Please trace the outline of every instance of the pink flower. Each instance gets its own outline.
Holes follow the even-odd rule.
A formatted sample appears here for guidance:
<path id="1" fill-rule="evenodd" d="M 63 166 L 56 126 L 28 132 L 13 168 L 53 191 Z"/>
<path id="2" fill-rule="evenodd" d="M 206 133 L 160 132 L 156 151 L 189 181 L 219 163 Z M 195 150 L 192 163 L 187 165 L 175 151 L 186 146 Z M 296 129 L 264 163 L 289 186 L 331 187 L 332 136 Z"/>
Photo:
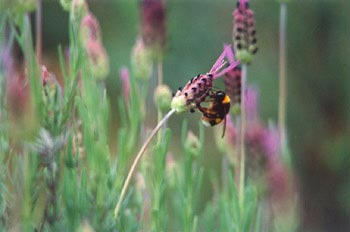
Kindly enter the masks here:
<path id="1" fill-rule="evenodd" d="M 247 123 L 255 123 L 259 121 L 259 117 L 258 100 L 258 89 L 254 87 L 250 86 L 248 86 L 246 90 L 245 97 L 245 104 L 247 119 Z"/>
<path id="2" fill-rule="evenodd" d="M 233 35 L 234 49 L 236 53 L 236 57 L 243 63 L 249 64 L 252 60 L 254 55 L 257 51 L 257 43 L 256 32 L 255 28 L 254 15 L 253 11 L 249 7 L 249 0 L 241 0 L 237 2 L 237 6 L 233 13 Z"/>
<path id="3" fill-rule="evenodd" d="M 264 135 L 262 140 L 261 142 L 261 146 L 263 153 L 267 156 L 268 160 L 272 160 L 271 161 L 278 159 L 280 151 L 280 138 L 279 133 L 277 128 L 273 127 L 271 128 L 265 129 Z"/>
<path id="4" fill-rule="evenodd" d="M 225 88 L 226 94 L 228 94 L 231 100 L 231 105 L 234 107 L 238 106 L 238 110 L 239 109 L 241 102 L 241 68 L 240 66 L 236 66 L 236 67 L 226 73 L 224 78 Z"/>
<path id="5" fill-rule="evenodd" d="M 234 60 L 234 54 L 231 45 L 225 45 L 224 48 L 223 52 L 220 55 L 214 64 L 209 72 L 209 74 L 213 74 L 213 79 L 215 79 L 224 75 L 238 65 L 240 62 Z M 227 67 L 223 67 L 227 64 L 228 62 L 228 66 Z M 225 56 L 227 60 L 226 62 L 225 60 Z"/>
<path id="6" fill-rule="evenodd" d="M 46 66 L 44 64 L 42 67 L 42 85 L 45 86 L 46 86 L 49 80 L 50 76 L 49 72 L 48 71 Z"/>
<path id="7" fill-rule="evenodd" d="M 107 54 L 104 47 L 102 43 L 101 32 L 99 24 L 96 18 L 90 13 L 86 14 L 81 23 L 81 40 L 86 51 L 87 55 L 88 66 L 91 72 L 92 76 L 99 80 L 104 79 L 108 75 L 109 69 L 109 62 Z"/>

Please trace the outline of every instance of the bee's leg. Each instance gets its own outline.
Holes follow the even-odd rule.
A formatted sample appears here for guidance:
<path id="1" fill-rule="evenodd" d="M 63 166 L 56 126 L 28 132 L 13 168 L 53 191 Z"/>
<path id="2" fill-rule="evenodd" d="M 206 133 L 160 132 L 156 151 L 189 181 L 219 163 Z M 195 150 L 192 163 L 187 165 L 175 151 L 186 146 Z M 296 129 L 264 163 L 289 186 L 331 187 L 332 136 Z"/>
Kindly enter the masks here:
<path id="1" fill-rule="evenodd" d="M 226 118 L 227 118 L 225 115 L 224 120 L 223 128 L 222 139 L 224 137 L 226 129 Z"/>
<path id="2" fill-rule="evenodd" d="M 207 109 L 209 108 L 203 107 L 199 104 L 201 103 L 197 103 L 196 106 L 200 112 L 201 111 L 203 114 L 207 114 L 205 113 L 209 110 Z"/>

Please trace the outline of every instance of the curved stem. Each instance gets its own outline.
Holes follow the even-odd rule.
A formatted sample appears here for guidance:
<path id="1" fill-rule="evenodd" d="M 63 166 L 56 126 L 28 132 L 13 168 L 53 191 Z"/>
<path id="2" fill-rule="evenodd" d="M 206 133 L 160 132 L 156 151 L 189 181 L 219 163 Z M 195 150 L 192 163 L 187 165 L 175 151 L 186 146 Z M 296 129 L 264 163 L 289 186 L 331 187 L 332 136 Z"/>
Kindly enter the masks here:
<path id="1" fill-rule="evenodd" d="M 156 135 L 159 130 L 175 112 L 175 110 L 170 110 L 164 117 L 157 125 L 153 130 L 141 148 L 134 161 L 129 171 L 126 179 L 124 184 L 118 201 L 114 211 L 114 217 L 117 218 L 121 205 L 122 202 L 124 198 L 132 177 L 137 165 L 139 162 L 151 141 L 154 136 Z"/>

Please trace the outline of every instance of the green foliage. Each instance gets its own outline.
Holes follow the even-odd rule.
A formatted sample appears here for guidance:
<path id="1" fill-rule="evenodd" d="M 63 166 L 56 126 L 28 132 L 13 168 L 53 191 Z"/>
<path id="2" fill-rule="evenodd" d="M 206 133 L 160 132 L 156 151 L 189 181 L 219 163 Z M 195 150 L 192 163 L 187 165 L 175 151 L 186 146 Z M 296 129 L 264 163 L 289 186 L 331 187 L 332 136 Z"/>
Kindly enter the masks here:
<path id="1" fill-rule="evenodd" d="M 40 69 L 35 57 L 29 15 L 20 15 L 14 22 L 7 13 L 1 20 L 1 32 L 5 25 L 5 19 L 9 24 L 9 34 L 7 43 L 11 48 L 16 42 L 24 56 L 25 77 L 28 82 L 30 97 L 29 105 L 23 128 L 19 126 L 24 132 L 17 134 L 12 131 L 11 125 L 19 123 L 10 114 L 5 97 L 5 70 L 0 70 L 0 121 L 0 230 L 17 231 L 92 231 L 183 231 L 187 232 L 202 231 L 258 231 L 262 223 L 262 211 L 255 183 L 250 182 L 245 186 L 243 208 L 240 203 L 233 169 L 223 173 L 225 182 L 219 183 L 220 175 L 214 174 L 212 185 L 205 186 L 207 174 L 212 172 L 205 163 L 205 144 L 211 142 L 210 138 L 205 141 L 203 124 L 199 123 L 199 130 L 194 132 L 189 131 L 187 120 L 183 123 L 181 134 L 175 141 L 181 149 L 170 149 L 175 135 L 173 128 L 162 128 L 157 139 L 148 148 L 138 171 L 138 177 L 134 178 L 122 204 L 118 218 L 114 218 L 114 208 L 118 199 L 132 160 L 143 142 L 146 129 L 150 123 L 146 116 L 156 110 L 145 105 L 151 84 L 145 83 L 152 78 L 155 66 L 145 51 L 135 50 L 132 65 L 129 98 L 125 99 L 121 96 L 112 100 L 107 93 L 105 81 L 97 81 L 92 71 L 80 40 L 79 23 L 88 9 L 81 0 L 76 7 L 68 7 L 68 1 L 60 1 L 66 10 L 70 9 L 69 40 L 68 59 L 64 54 L 62 46 L 58 47 L 59 66 L 62 74 L 63 89 L 57 81 L 43 87 Z M 170 105 L 179 112 L 185 111 L 184 99 L 174 99 L 170 103 L 170 89 L 160 95 L 159 108 L 164 109 Z M 112 123 L 112 107 L 118 107 L 119 118 L 116 138 L 110 138 Z M 202 192 L 210 191 L 207 198 L 204 198 Z"/>

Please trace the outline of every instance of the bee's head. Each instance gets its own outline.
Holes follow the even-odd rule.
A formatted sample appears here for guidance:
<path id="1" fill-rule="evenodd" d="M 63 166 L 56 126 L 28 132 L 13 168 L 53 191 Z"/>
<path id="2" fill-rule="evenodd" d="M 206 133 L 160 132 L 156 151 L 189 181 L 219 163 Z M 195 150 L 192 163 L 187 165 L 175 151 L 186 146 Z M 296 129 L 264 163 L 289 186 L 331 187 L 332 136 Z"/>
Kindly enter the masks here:
<path id="1" fill-rule="evenodd" d="M 215 98 L 220 101 L 223 101 L 226 95 L 225 92 L 221 91 L 217 91 L 215 94 Z"/>

